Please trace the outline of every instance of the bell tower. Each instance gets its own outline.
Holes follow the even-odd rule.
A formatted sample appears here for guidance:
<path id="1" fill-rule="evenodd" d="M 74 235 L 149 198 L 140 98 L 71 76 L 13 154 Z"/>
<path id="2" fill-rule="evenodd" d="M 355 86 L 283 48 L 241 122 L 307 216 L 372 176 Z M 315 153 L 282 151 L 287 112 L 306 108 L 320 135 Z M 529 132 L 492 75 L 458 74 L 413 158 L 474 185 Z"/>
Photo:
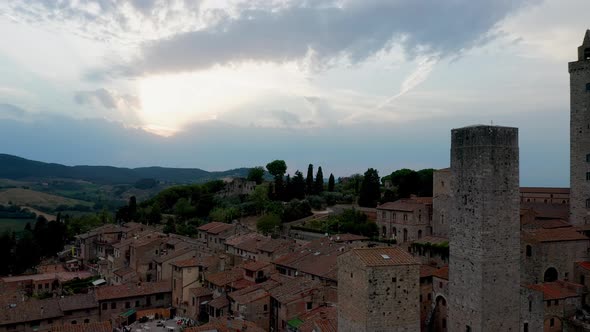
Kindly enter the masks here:
<path id="1" fill-rule="evenodd" d="M 571 189 L 570 194 L 570 222 L 574 225 L 581 225 L 590 224 L 590 30 L 587 30 L 582 44 L 578 49 L 578 60 L 569 63 L 570 85 L 570 185 Z"/>

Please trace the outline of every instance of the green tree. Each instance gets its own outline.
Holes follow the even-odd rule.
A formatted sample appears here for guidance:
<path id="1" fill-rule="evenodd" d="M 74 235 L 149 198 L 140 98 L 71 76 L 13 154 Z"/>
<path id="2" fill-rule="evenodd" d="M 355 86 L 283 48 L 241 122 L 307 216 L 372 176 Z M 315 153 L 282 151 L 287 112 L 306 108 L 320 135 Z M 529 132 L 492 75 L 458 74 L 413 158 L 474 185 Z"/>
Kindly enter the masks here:
<path id="1" fill-rule="evenodd" d="M 174 207 L 174 211 L 176 215 L 179 220 L 184 221 L 193 217 L 196 215 L 196 211 L 195 207 L 191 206 L 187 199 L 186 198 L 182 198 L 177 201 L 177 202 Z"/>
<path id="2" fill-rule="evenodd" d="M 321 194 L 324 190 L 324 181 L 322 168 L 321 165 L 318 169 L 315 180 L 314 189 L 314 194 Z"/>
<path id="3" fill-rule="evenodd" d="M 156 202 L 151 206 L 151 207 L 146 217 L 148 224 L 158 224 L 161 222 L 162 216 L 160 205 Z"/>
<path id="4" fill-rule="evenodd" d="M 314 192 L 314 186 L 313 169 L 313 165 L 311 164 L 309 164 L 307 173 L 306 182 L 306 194 L 308 195 L 312 195 Z"/>
<path id="5" fill-rule="evenodd" d="M 258 184 L 260 184 L 263 182 L 265 171 L 263 167 L 261 166 L 250 168 L 247 178 L 248 181 L 254 181 Z"/>
<path id="6" fill-rule="evenodd" d="M 297 170 L 292 180 L 292 198 L 303 199 L 305 196 L 305 190 L 306 184 L 302 173 L 298 170 Z"/>
<path id="7" fill-rule="evenodd" d="M 268 196 L 268 187 L 263 185 L 259 186 L 257 186 L 254 191 L 249 197 L 249 201 L 253 203 L 257 214 L 264 212 L 267 205 L 270 201 Z"/>
<path id="8" fill-rule="evenodd" d="M 256 226 L 258 231 L 264 235 L 275 234 L 279 229 L 281 225 L 281 220 L 279 216 L 275 214 L 267 214 L 260 218 L 257 222 Z"/>
<path id="9" fill-rule="evenodd" d="M 380 184 L 378 172 L 376 169 L 370 168 L 365 172 L 359 193 L 358 204 L 363 207 L 376 207 L 380 199 Z"/>
<path id="10" fill-rule="evenodd" d="M 126 221 L 137 221 L 137 201 L 135 196 L 131 196 L 129 199 L 129 205 L 128 203 L 129 208 L 128 213 L 129 213 L 128 218 L 130 218 Z"/>
<path id="11" fill-rule="evenodd" d="M 329 178 L 328 185 L 328 191 L 330 192 L 334 192 L 335 188 L 335 179 L 332 173 L 331 173 Z"/>
<path id="12" fill-rule="evenodd" d="M 282 160 L 276 160 L 267 164 L 266 167 L 269 173 L 274 176 L 274 191 L 271 196 L 275 199 L 281 199 L 283 196 L 284 184 L 283 177 L 287 169 L 286 163 Z"/>

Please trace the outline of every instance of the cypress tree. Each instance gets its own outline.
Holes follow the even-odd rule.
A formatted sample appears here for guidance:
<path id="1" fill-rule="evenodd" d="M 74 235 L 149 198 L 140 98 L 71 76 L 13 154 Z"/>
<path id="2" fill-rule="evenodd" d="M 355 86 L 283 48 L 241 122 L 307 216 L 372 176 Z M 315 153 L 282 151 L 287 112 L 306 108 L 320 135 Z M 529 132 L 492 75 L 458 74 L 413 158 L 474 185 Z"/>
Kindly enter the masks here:
<path id="1" fill-rule="evenodd" d="M 328 185 L 328 190 L 329 192 L 333 192 L 335 187 L 335 180 L 333 174 L 331 173 L 329 178 Z"/>
<path id="2" fill-rule="evenodd" d="M 323 174 L 321 166 L 318 169 L 316 176 L 315 183 L 315 188 L 314 193 L 316 194 L 320 194 L 323 192 L 324 188 L 324 183 Z"/>
<path id="3" fill-rule="evenodd" d="M 314 184 L 313 169 L 313 165 L 311 164 L 309 164 L 308 169 L 306 181 L 306 194 L 308 195 L 312 195 L 314 190 Z"/>

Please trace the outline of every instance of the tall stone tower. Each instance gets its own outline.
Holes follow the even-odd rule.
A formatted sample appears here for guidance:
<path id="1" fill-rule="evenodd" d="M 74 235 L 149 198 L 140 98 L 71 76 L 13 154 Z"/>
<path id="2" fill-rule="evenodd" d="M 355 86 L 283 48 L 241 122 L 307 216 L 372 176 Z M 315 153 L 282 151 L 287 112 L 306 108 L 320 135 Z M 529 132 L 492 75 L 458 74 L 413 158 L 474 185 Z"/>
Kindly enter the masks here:
<path id="1" fill-rule="evenodd" d="M 590 30 L 587 30 L 582 44 L 578 49 L 578 60 L 569 63 L 570 83 L 570 184 L 571 189 L 570 194 L 570 223 L 577 225 L 590 224 Z"/>
<path id="2" fill-rule="evenodd" d="M 451 168 L 453 183 L 452 221 L 450 225 L 449 308 L 449 331 L 519 331 L 520 254 L 519 209 L 519 167 L 518 128 L 479 125 L 452 130 L 451 157 Z"/>

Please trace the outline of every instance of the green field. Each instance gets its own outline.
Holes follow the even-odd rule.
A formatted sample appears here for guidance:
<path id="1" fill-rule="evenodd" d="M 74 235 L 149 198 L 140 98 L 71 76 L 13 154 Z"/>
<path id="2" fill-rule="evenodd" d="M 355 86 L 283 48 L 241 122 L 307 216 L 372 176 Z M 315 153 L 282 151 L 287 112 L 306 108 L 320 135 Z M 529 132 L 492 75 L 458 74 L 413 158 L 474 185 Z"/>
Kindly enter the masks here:
<path id="1" fill-rule="evenodd" d="M 33 227 L 36 220 L 32 219 L 0 219 L 0 234 L 5 232 L 6 231 L 13 231 L 18 232 L 22 231 L 27 223 L 30 222 Z"/>

